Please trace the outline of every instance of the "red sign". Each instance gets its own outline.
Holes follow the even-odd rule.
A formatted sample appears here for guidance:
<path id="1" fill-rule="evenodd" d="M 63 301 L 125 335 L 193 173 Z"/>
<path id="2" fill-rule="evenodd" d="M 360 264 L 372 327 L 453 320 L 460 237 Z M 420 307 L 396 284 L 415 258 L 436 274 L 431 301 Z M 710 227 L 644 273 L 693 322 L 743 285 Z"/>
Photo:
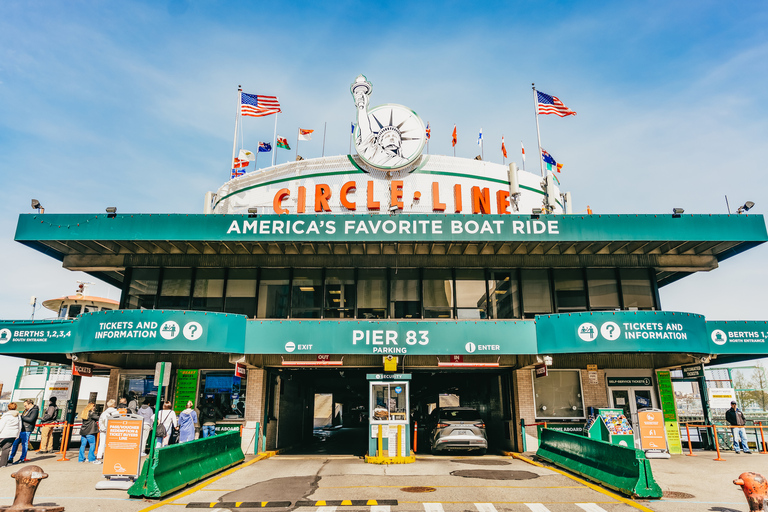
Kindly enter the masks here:
<path id="1" fill-rule="evenodd" d="M 540 364 L 535 365 L 535 372 L 536 378 L 545 377 L 549 374 L 547 372 L 547 368 L 546 364 L 542 363 Z"/>
<path id="2" fill-rule="evenodd" d="M 452 355 L 451 358 L 450 362 L 457 363 L 462 363 L 463 361 L 463 355 Z"/>
<path id="3" fill-rule="evenodd" d="M 317 357 L 317 361 L 330 361 L 330 355 L 328 354 L 318 354 Z"/>
<path id="4" fill-rule="evenodd" d="M 93 377 L 93 372 L 94 366 L 84 363 L 74 362 L 72 364 L 72 374 L 76 376 L 87 377 Z"/>
<path id="5" fill-rule="evenodd" d="M 236 363 L 235 366 L 235 376 L 241 378 L 245 378 L 246 376 L 246 368 L 245 364 L 241 363 Z"/>

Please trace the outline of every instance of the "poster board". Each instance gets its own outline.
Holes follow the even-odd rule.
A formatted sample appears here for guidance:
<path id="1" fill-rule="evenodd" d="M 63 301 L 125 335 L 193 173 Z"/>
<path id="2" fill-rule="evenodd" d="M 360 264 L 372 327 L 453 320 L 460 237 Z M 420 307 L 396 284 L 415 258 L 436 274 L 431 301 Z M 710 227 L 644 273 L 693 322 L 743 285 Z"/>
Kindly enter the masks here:
<path id="1" fill-rule="evenodd" d="M 637 412 L 640 439 L 641 441 L 641 449 L 648 452 L 668 452 L 667 443 L 663 412 L 658 409 L 646 409 Z"/>
<path id="2" fill-rule="evenodd" d="M 174 397 L 174 402 L 173 409 L 177 414 L 184 410 L 188 401 L 192 401 L 196 405 L 197 390 L 199 370 L 193 369 L 177 369 L 176 382 Z"/>
<path id="3" fill-rule="evenodd" d="M 110 418 L 107 421 L 106 441 L 102 472 L 104 476 L 138 477 L 140 469 L 140 460 L 143 449 L 141 441 L 143 430 L 143 418 L 133 415 Z"/>
<path id="4" fill-rule="evenodd" d="M 663 412 L 665 428 L 669 453 L 674 454 L 682 454 L 682 446 L 676 409 L 676 405 L 673 387 L 669 371 L 657 371 L 657 378 L 661 407 Z"/>

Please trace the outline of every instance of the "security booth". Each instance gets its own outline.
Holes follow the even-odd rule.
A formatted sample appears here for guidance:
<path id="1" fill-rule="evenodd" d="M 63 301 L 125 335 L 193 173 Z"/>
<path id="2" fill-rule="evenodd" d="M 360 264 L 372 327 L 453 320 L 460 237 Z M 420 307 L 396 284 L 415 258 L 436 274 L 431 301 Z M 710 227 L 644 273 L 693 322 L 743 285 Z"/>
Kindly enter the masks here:
<path id="1" fill-rule="evenodd" d="M 415 458 L 411 450 L 410 419 L 410 374 L 368 374 L 367 379 L 369 383 L 369 447 L 366 461 L 372 463 L 386 464 L 415 462 Z"/>

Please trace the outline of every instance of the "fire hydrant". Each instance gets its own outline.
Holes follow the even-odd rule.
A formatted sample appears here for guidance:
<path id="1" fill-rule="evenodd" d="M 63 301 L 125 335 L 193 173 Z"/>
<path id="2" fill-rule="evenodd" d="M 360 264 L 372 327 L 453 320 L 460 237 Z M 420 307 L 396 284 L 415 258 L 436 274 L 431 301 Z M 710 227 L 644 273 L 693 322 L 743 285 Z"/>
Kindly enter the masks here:
<path id="1" fill-rule="evenodd" d="M 48 512 L 63 512 L 64 507 L 56 505 L 52 506 L 34 506 L 33 501 L 38 486 L 41 480 L 49 477 L 39 466 L 33 465 L 29 465 L 12 474 L 11 477 L 16 479 L 16 491 L 14 501 L 11 506 L 4 506 L 0 507 L 0 511 Z"/>
<path id="2" fill-rule="evenodd" d="M 762 475 L 751 472 L 741 473 L 738 479 L 733 480 L 733 484 L 741 486 L 749 505 L 751 511 L 760 511 L 764 510 L 766 500 L 768 497 L 768 482 Z"/>

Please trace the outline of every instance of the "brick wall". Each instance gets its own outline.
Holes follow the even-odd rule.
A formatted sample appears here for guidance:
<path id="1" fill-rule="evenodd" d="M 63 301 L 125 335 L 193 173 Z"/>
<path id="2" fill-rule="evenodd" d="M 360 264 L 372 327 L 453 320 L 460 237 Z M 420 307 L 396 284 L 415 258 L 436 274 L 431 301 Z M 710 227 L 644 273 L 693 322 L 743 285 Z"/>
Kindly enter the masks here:
<path id="1" fill-rule="evenodd" d="M 586 414 L 586 407 L 605 408 L 609 407 L 609 403 L 604 370 L 597 370 L 598 380 L 596 384 L 590 383 L 588 370 L 580 370 L 580 374 L 583 393 L 583 400 Z"/>
<path id="2" fill-rule="evenodd" d="M 119 387 L 120 369 L 111 369 L 107 391 L 107 395 L 106 400 L 114 399 L 117 402 L 119 402 Z"/>
<path id="3" fill-rule="evenodd" d="M 244 450 L 248 453 L 252 453 L 265 450 L 261 437 L 263 436 L 266 389 L 265 385 L 266 377 L 266 370 L 258 368 L 249 368 L 247 372 L 245 410 L 245 428 L 243 432 L 243 437 L 245 446 Z M 259 422 L 260 430 L 257 434 L 254 428 L 249 428 L 249 422 Z M 252 439 L 257 435 L 260 439 Z"/>
<path id="4" fill-rule="evenodd" d="M 515 442 L 518 450 L 522 450 L 522 440 L 519 426 L 521 418 L 526 424 L 535 423 L 535 408 L 534 403 L 533 380 L 531 369 L 515 370 L 513 382 L 514 390 L 513 390 L 515 410 L 516 425 L 514 426 L 515 432 Z M 526 430 L 535 435 L 535 429 L 532 427 Z"/>

